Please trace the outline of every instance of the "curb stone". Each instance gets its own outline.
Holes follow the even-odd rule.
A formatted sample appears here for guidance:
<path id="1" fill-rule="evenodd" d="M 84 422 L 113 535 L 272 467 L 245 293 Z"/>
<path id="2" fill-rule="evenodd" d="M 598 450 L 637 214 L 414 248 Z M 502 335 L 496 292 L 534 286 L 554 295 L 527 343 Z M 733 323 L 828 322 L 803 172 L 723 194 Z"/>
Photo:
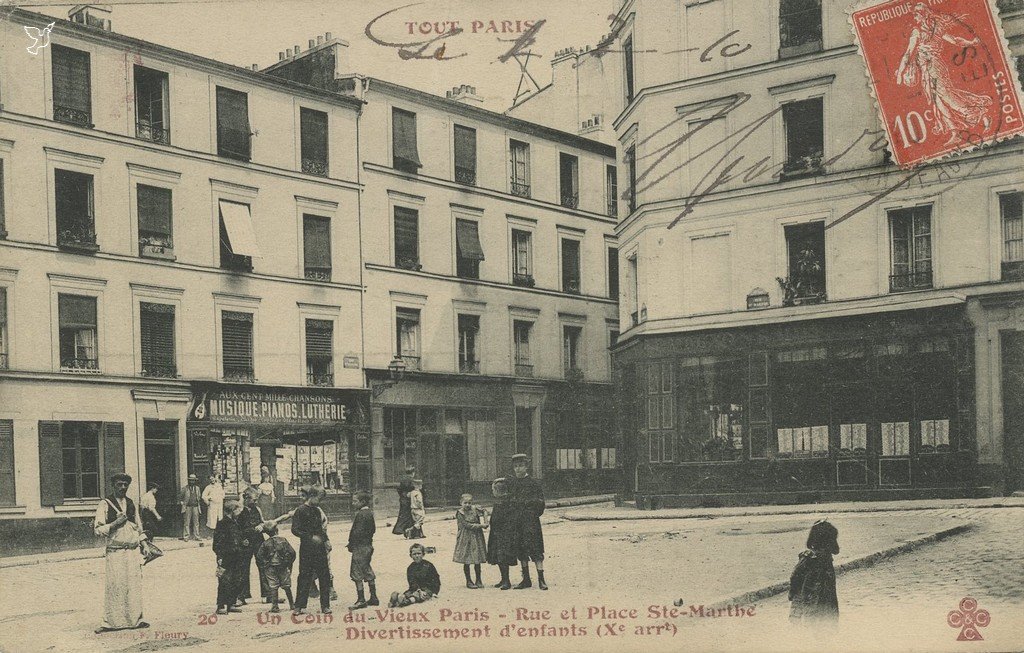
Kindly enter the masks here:
<path id="1" fill-rule="evenodd" d="M 909 552 L 929 543 L 938 542 L 948 538 L 963 534 L 975 528 L 974 524 L 968 523 L 953 527 L 848 561 L 835 567 L 835 572 L 837 576 L 843 573 L 869 567 L 885 559 Z M 708 609 L 724 608 L 728 606 L 737 604 L 746 605 L 778 595 L 788 591 L 789 587 L 789 580 L 779 582 L 726 599 L 717 601 L 709 606 Z"/>

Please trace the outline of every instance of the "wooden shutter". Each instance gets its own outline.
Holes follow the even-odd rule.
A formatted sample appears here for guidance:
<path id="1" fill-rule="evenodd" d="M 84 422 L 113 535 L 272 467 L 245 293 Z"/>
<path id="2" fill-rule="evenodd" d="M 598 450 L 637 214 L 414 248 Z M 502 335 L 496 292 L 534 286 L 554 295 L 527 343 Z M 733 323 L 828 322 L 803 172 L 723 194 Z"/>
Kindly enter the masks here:
<path id="1" fill-rule="evenodd" d="M 247 313 L 224 311 L 222 315 L 222 330 L 223 344 L 222 348 L 225 377 L 231 372 L 242 371 L 252 373 L 253 369 L 253 318 L 251 314 Z"/>
<path id="2" fill-rule="evenodd" d="M 7 506 L 16 505 L 15 469 L 14 452 L 14 441 L 13 420 L 0 420 L 0 505 Z"/>
<path id="3" fill-rule="evenodd" d="M 456 219 L 456 232 L 457 252 L 459 257 L 467 259 L 479 260 L 484 260 L 484 255 L 480 241 L 478 231 L 478 223 L 474 221 Z"/>
<path id="4" fill-rule="evenodd" d="M 171 235 L 172 207 L 172 191 L 169 189 L 137 184 L 137 193 L 138 216 L 140 237 L 151 236 L 160 236 L 169 239 Z"/>
<path id="5" fill-rule="evenodd" d="M 59 294 L 58 298 L 59 318 L 59 328 L 97 328 L 97 315 L 96 298 L 85 296 Z"/>
<path id="6" fill-rule="evenodd" d="M 87 122 L 91 121 L 91 88 L 90 53 L 62 46 L 51 44 L 53 99 L 56 118 L 61 113 L 58 107 L 84 113 Z"/>
<path id="7" fill-rule="evenodd" d="M 225 88 L 217 87 L 216 91 L 217 109 L 217 123 L 218 155 L 247 160 L 251 158 L 251 132 L 248 115 L 247 93 Z"/>
<path id="8" fill-rule="evenodd" d="M 312 357 L 320 359 L 328 359 L 332 358 L 333 350 L 333 322 L 329 320 L 307 319 L 305 323 L 306 351 L 307 357 Z"/>
<path id="9" fill-rule="evenodd" d="M 102 424 L 103 454 L 103 469 L 100 490 L 102 496 L 105 492 L 105 488 L 109 485 L 113 474 L 125 472 L 125 458 L 124 425 L 120 422 L 106 422 Z"/>
<path id="10" fill-rule="evenodd" d="M 476 138 L 476 130 L 471 128 L 455 125 L 454 132 L 455 167 L 459 170 L 475 175 L 477 165 Z"/>
<path id="11" fill-rule="evenodd" d="M 0 159 L 0 237 L 6 236 L 5 225 L 5 219 L 4 172 L 3 161 Z"/>
<path id="12" fill-rule="evenodd" d="M 140 306 L 140 328 L 142 363 L 143 373 L 166 375 L 173 375 L 175 368 L 175 310 L 173 305 L 142 302 Z"/>
<path id="13" fill-rule="evenodd" d="M 328 154 L 328 115 L 323 112 L 305 108 L 300 108 L 300 130 L 301 152 L 305 172 L 314 172 L 314 169 L 307 169 L 307 162 L 321 165 L 323 174 L 327 174 Z"/>
<path id="14" fill-rule="evenodd" d="M 63 489 L 63 477 L 61 427 L 61 423 L 54 421 L 40 421 L 38 425 L 39 447 L 40 485 L 40 505 L 45 506 L 62 505 L 64 500 Z"/>
<path id="15" fill-rule="evenodd" d="M 304 264 L 306 268 L 330 269 L 332 267 L 330 237 L 330 221 L 329 217 L 305 214 L 303 218 L 303 238 Z"/>
<path id="16" fill-rule="evenodd" d="M 421 168 L 422 164 L 418 156 L 416 125 L 416 114 L 395 108 L 392 115 L 393 139 L 393 157 L 398 162 Z"/>
<path id="17" fill-rule="evenodd" d="M 418 214 L 416 210 L 396 206 L 394 210 L 395 234 L 395 246 L 396 264 L 405 259 L 418 263 Z"/>
<path id="18" fill-rule="evenodd" d="M 580 246 L 579 241 L 571 239 L 562 239 L 562 263 L 563 291 L 580 292 Z"/>

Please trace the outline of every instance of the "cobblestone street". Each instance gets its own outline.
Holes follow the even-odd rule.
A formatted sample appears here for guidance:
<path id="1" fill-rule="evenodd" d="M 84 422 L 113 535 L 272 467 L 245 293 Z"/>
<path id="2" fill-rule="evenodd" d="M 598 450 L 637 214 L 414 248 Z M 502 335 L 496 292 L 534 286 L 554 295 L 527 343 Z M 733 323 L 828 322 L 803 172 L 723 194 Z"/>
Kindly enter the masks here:
<path id="1" fill-rule="evenodd" d="M 827 642 L 796 640 L 787 620 L 788 603 L 783 595 L 755 603 L 754 616 L 695 619 L 700 608 L 787 579 L 810 526 L 821 514 L 755 516 L 691 519 L 569 522 L 552 509 L 546 516 L 547 577 L 552 589 L 502 592 L 489 587 L 498 579 L 495 567 L 484 567 L 485 590 L 465 589 L 460 566 L 450 562 L 454 540 L 454 521 L 428 522 L 427 545 L 438 547 L 432 557 L 444 584 L 438 600 L 398 612 L 404 616 L 422 614 L 426 622 L 391 621 L 384 612 L 360 611 L 365 623 L 346 623 L 346 607 L 354 597 L 344 545 L 348 524 L 334 524 L 332 562 L 341 599 L 330 623 L 293 623 L 286 612 L 281 623 L 261 624 L 262 605 L 245 607 L 243 612 L 206 624 L 216 588 L 210 547 L 175 550 L 145 569 L 145 613 L 152 629 L 95 636 L 102 602 L 103 564 L 100 558 L 4 568 L 2 648 L 9 651 L 122 650 L 141 651 L 185 646 L 197 650 L 326 650 L 381 636 L 414 638 L 413 628 L 424 638 L 439 638 L 428 629 L 467 629 L 441 643 L 405 639 L 395 642 L 394 650 L 415 651 L 439 647 L 478 652 L 485 643 L 489 651 L 521 649 L 525 642 L 554 643 L 572 650 L 679 650 L 684 637 L 688 650 L 725 646 L 738 650 L 827 648 Z M 1024 602 L 1024 555 L 1018 545 L 1024 530 L 1020 508 L 841 513 L 829 516 L 840 532 L 841 551 L 836 565 L 962 524 L 973 524 L 968 532 L 838 577 L 843 637 L 871 648 L 957 650 L 956 631 L 945 624 L 946 615 L 965 596 L 972 596 L 992 614 L 992 624 L 981 631 L 986 640 L 971 650 L 1005 650 L 1024 630 L 1021 607 Z M 404 588 L 407 542 L 389 534 L 388 519 L 379 518 L 374 560 L 382 597 Z M 667 614 L 681 600 L 676 617 Z M 73 595 L 60 590 L 75 586 Z"/>

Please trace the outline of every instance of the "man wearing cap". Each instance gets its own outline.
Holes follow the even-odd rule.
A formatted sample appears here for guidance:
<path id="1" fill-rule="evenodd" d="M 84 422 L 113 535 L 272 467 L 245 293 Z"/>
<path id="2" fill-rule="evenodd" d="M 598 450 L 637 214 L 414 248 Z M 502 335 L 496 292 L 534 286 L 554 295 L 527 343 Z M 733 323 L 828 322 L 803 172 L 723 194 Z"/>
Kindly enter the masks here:
<path id="1" fill-rule="evenodd" d="M 543 491 L 539 483 L 529 475 L 529 458 L 524 454 L 515 454 L 512 458 L 514 475 L 509 484 L 509 503 L 514 541 L 513 551 L 521 564 L 522 581 L 512 589 L 523 589 L 532 587 L 529 569 L 529 561 L 533 561 L 537 571 L 539 589 L 547 590 L 543 569 L 544 547 L 540 518 L 546 508 Z"/>
<path id="2" fill-rule="evenodd" d="M 182 540 L 194 539 L 199 541 L 201 508 L 201 493 L 198 483 L 198 477 L 194 474 L 190 474 L 188 478 L 188 484 L 182 488 L 179 497 L 183 519 L 183 525 Z"/>
<path id="3" fill-rule="evenodd" d="M 112 476 L 113 491 L 98 505 L 94 518 L 95 534 L 106 538 L 104 613 L 103 625 L 95 632 L 140 628 L 146 628 L 150 625 L 143 621 L 142 590 L 142 576 L 141 567 L 143 558 L 139 550 L 140 541 L 145 538 L 139 513 L 133 501 L 126 496 L 132 478 L 124 473 L 117 473 Z"/>

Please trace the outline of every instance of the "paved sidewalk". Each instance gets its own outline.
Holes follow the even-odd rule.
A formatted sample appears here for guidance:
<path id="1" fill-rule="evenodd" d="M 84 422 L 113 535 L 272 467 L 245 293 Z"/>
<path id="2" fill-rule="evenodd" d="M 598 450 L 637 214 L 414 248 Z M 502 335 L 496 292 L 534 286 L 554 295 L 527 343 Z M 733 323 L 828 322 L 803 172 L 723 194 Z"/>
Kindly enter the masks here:
<path id="1" fill-rule="evenodd" d="M 852 513 L 951 509 L 1004 508 L 1024 508 L 1024 497 L 1013 496 L 972 499 L 941 499 L 865 502 L 844 502 L 811 504 L 748 506 L 713 508 L 680 508 L 645 511 L 629 506 L 608 508 L 603 506 L 586 507 L 561 514 L 561 518 L 571 521 L 651 520 L 664 519 L 707 519 L 727 517 L 774 515 Z"/>

